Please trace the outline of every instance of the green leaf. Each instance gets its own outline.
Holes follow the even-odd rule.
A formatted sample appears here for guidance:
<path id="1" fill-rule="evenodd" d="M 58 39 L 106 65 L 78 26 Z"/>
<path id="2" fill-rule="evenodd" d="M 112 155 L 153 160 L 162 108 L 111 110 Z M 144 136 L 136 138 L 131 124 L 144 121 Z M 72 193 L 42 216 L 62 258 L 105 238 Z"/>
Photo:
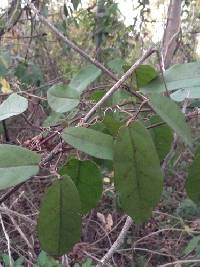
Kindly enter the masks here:
<path id="1" fill-rule="evenodd" d="M 149 65 L 141 65 L 136 69 L 135 73 L 136 77 L 137 87 L 139 88 L 146 85 L 151 81 L 157 77 L 158 75 L 157 71 L 151 66 Z"/>
<path id="2" fill-rule="evenodd" d="M 80 72 L 73 78 L 69 84 L 69 88 L 70 87 L 75 90 L 80 94 L 86 89 L 88 85 L 97 79 L 97 77 L 99 77 L 102 71 L 93 65 L 89 65 L 80 70 Z"/>
<path id="3" fill-rule="evenodd" d="M 188 88 L 184 88 L 176 91 L 169 96 L 175 101 L 180 102 L 187 98 L 188 99 L 199 99 L 200 97 L 200 86 L 196 87 Z"/>
<path id="4" fill-rule="evenodd" d="M 7 50 L 0 49 L 0 77 L 4 77 L 7 73 L 11 64 L 11 59 L 9 51 Z"/>
<path id="5" fill-rule="evenodd" d="M 111 102 L 110 106 L 114 105 L 118 105 L 124 102 L 125 101 L 129 101 L 129 100 L 134 102 L 134 98 L 132 97 L 130 97 L 130 93 L 126 92 L 128 91 L 121 90 L 117 90 L 112 96 L 111 101 L 109 102 Z"/>
<path id="6" fill-rule="evenodd" d="M 135 122 L 135 123 L 126 127 L 120 128 L 118 136 L 114 145 L 114 177 L 115 187 L 119 195 L 121 206 L 126 213 L 133 218 L 136 223 L 143 223 L 151 214 L 152 210 L 158 202 L 162 191 L 163 179 L 160 164 L 156 150 L 150 134 L 146 128 L 139 122 Z"/>
<path id="7" fill-rule="evenodd" d="M 14 264 L 14 260 L 12 258 L 10 259 L 9 255 L 3 253 L 2 255 L 1 253 L 1 260 L 3 264 L 3 266 L 8 267 L 10 267 L 10 260 L 13 266 Z"/>
<path id="8" fill-rule="evenodd" d="M 15 260 L 14 267 L 24 267 L 24 262 L 25 260 L 23 256 L 19 257 L 16 261 Z"/>
<path id="9" fill-rule="evenodd" d="M 7 70 L 4 65 L 0 64 L 0 76 L 3 77 L 7 74 Z"/>
<path id="10" fill-rule="evenodd" d="M 90 126 L 92 127 L 89 127 L 95 130 L 109 135 L 116 136 L 120 127 L 123 125 L 122 122 L 121 122 L 113 117 L 113 114 L 109 112 L 107 112 L 102 121 L 100 121 Z"/>
<path id="11" fill-rule="evenodd" d="M 200 248 L 200 236 L 194 236 L 189 242 L 184 250 L 183 254 L 186 255 L 190 254 L 191 252 L 195 250 Z"/>
<path id="12" fill-rule="evenodd" d="M 33 267 L 65 267 L 61 264 L 59 264 L 59 261 L 54 259 L 54 258 L 48 255 L 47 254 L 47 253 L 43 251 L 42 250 L 38 256 L 37 261 L 37 265 Z"/>
<path id="13" fill-rule="evenodd" d="M 45 127 L 49 127 L 55 125 L 59 123 L 64 123 L 66 118 L 65 118 L 64 114 L 53 112 L 44 120 L 43 125 Z"/>
<path id="14" fill-rule="evenodd" d="M 186 182 L 186 190 L 188 195 L 190 199 L 194 201 L 195 203 L 200 204 L 200 147 L 198 147 L 195 154 L 195 158 L 190 167 L 188 172 L 188 176 Z"/>
<path id="15" fill-rule="evenodd" d="M 106 114 L 102 122 L 102 123 L 106 128 L 109 134 L 113 136 L 117 135 L 119 129 L 122 125 L 122 123 L 118 120 L 117 120 L 114 118 L 113 117 L 111 114 Z"/>
<path id="16" fill-rule="evenodd" d="M 101 70 L 100 70 L 96 67 L 93 65 L 89 65 L 83 69 L 73 78 L 69 84 L 69 85 L 60 84 L 56 84 L 51 87 L 48 91 L 47 93 L 47 97 L 48 103 L 53 110 L 60 113 L 64 113 L 69 111 L 75 108 L 79 104 L 80 100 L 80 96 L 82 92 L 86 89 L 88 85 L 92 82 L 101 74 Z"/>
<path id="17" fill-rule="evenodd" d="M 38 234 L 42 249 L 51 255 L 60 256 L 70 251 L 75 244 L 80 240 L 81 221 L 80 210 L 80 201 L 78 192 L 73 182 L 68 176 L 65 176 L 61 179 L 56 181 L 48 188 L 43 197 L 38 221 Z"/>
<path id="18" fill-rule="evenodd" d="M 173 66 L 165 71 L 164 75 L 164 79 L 167 86 L 168 91 L 177 90 L 184 88 L 188 88 L 190 89 L 193 87 L 199 87 L 200 85 L 200 62 L 195 62 L 191 63 L 179 64 Z M 163 80 L 162 76 L 161 76 L 151 82 L 140 90 L 144 93 L 158 93 L 165 92 L 165 83 L 164 85 Z"/>
<path id="19" fill-rule="evenodd" d="M 14 94 L 9 95 L 7 99 L 0 105 L 0 121 L 4 120 L 16 115 L 23 113 L 28 107 L 28 100 L 25 98 L 16 94 L 17 93 L 12 93 Z"/>
<path id="20" fill-rule="evenodd" d="M 80 101 L 80 97 L 78 93 L 73 89 L 70 86 L 61 84 L 55 84 L 48 90 L 47 95 L 48 104 L 55 112 L 62 113 L 68 112 L 75 108 L 79 103 Z"/>
<path id="21" fill-rule="evenodd" d="M 165 157 L 169 151 L 171 147 L 171 145 L 173 141 L 173 133 L 171 129 L 171 128 L 164 124 L 154 128 L 151 128 L 150 131 L 151 134 L 157 151 L 160 161 L 163 161 Z M 150 121 L 151 125 L 155 125 L 159 123 L 162 123 L 162 121 L 159 116 L 155 116 L 157 115 L 150 117 Z"/>
<path id="22" fill-rule="evenodd" d="M 32 63 L 28 63 L 22 62 L 20 63 L 19 63 L 15 71 L 15 74 L 19 80 L 23 83 L 28 84 L 33 84 L 38 86 L 43 80 L 43 75 L 41 70 L 39 66 L 39 65 L 34 64 Z"/>
<path id="23" fill-rule="evenodd" d="M 89 98 L 89 99 L 94 101 L 97 102 L 104 96 L 106 92 L 103 90 L 96 90 L 92 93 L 91 94 Z"/>
<path id="24" fill-rule="evenodd" d="M 12 60 L 11 62 L 11 56 L 9 50 L 7 50 L 1 49 L 0 52 L 0 65 L 2 65 L 6 68 L 4 69 L 8 69 L 11 64 Z"/>
<path id="25" fill-rule="evenodd" d="M 180 217 L 184 220 L 191 220 L 189 221 L 195 220 L 195 219 L 200 217 L 200 207 L 191 200 L 192 199 L 186 198 L 180 203 L 175 212 L 175 215 Z"/>
<path id="26" fill-rule="evenodd" d="M 167 123 L 181 138 L 187 145 L 191 146 L 192 142 L 192 139 L 190 130 L 185 120 L 184 114 L 181 111 L 174 101 L 167 97 L 161 96 L 158 94 L 153 94 L 151 95 L 150 96 L 150 103 L 153 108 L 157 114 L 161 117 L 163 121 Z"/>
<path id="27" fill-rule="evenodd" d="M 65 141 L 66 142 L 71 145 L 77 149 L 97 158 L 113 160 L 113 140 L 112 136 L 90 129 L 81 127 L 70 127 L 64 129 L 62 136 Z"/>
<path id="28" fill-rule="evenodd" d="M 123 67 L 126 63 L 126 61 L 121 58 L 117 58 L 113 59 L 107 63 L 108 67 L 114 72 L 121 75 L 125 72 L 124 71 Z"/>
<path id="29" fill-rule="evenodd" d="M 39 170 L 40 155 L 39 155 L 34 152 L 19 146 L 5 144 L 1 144 L 0 147 L 0 175 L 1 173 L 0 182 L 0 190 L 13 186 L 14 186 L 26 180 L 31 177 L 31 176 L 36 175 Z"/>
<path id="30" fill-rule="evenodd" d="M 82 210 L 82 214 L 85 214 L 95 207 L 101 196 L 103 187 L 101 174 L 99 169 L 96 164 L 92 161 L 87 160 L 83 161 L 81 161 L 76 159 L 72 159 L 67 162 L 67 164 L 62 167 L 59 173 L 62 175 L 69 175 L 74 182 L 78 190 L 80 197 Z"/>

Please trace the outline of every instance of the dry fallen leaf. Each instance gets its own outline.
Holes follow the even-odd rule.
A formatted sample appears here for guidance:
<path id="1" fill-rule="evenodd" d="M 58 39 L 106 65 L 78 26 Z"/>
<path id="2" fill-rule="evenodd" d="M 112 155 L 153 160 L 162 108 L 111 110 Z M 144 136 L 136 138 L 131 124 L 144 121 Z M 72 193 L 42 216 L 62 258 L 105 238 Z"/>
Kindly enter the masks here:
<path id="1" fill-rule="evenodd" d="M 106 225 L 106 221 L 105 216 L 101 213 L 97 212 L 97 217 L 101 223 L 105 226 Z"/>
<path id="2" fill-rule="evenodd" d="M 10 84 L 5 80 L 7 79 L 1 78 L 0 79 L 0 83 L 2 87 L 1 88 L 2 93 L 7 94 L 11 93 L 12 91 L 10 88 Z"/>
<path id="3" fill-rule="evenodd" d="M 113 222 L 112 216 L 113 215 L 109 214 L 108 215 L 106 218 L 106 225 L 105 226 L 107 232 L 108 230 L 108 232 L 112 230 Z"/>

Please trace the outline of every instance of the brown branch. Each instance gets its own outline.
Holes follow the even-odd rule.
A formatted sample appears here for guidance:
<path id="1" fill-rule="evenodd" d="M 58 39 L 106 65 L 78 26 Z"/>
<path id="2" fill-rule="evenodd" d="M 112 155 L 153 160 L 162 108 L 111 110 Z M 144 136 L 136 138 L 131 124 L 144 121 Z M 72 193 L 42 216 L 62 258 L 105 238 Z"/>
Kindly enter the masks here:
<path id="1" fill-rule="evenodd" d="M 84 58 L 101 70 L 102 72 L 106 74 L 110 77 L 115 81 L 118 82 L 118 78 L 108 69 L 105 66 L 95 59 L 91 57 L 84 51 L 80 48 L 74 43 L 65 36 L 53 25 L 43 16 L 40 13 L 35 7 L 32 3 L 27 0 L 26 1 L 26 2 L 29 7 L 32 11 L 38 17 L 40 21 L 44 24 L 60 39 L 71 48 L 78 53 Z M 131 91 L 131 95 L 132 94 L 142 100 L 143 100 L 143 97 L 138 93 L 134 91 Z M 126 89 L 128 90 L 129 89 L 126 85 Z"/>
<path id="2" fill-rule="evenodd" d="M 106 265 L 110 260 L 115 252 L 123 245 L 124 241 L 125 238 L 131 226 L 132 226 L 133 220 L 128 216 L 124 225 L 118 237 L 109 250 L 103 257 L 100 261 L 96 266 L 97 267 L 101 267 Z"/>
<path id="3" fill-rule="evenodd" d="M 162 48 L 163 64 L 165 69 L 169 67 L 172 61 L 173 56 L 177 46 L 177 42 L 179 31 L 180 33 L 181 13 L 181 8 L 182 0 L 170 0 L 170 5 L 169 3 L 167 22 L 166 26 L 162 43 Z"/>
<path id="4" fill-rule="evenodd" d="M 165 264 L 157 266 L 160 267 L 175 266 L 181 266 L 181 264 L 182 264 L 186 263 L 184 264 L 191 263 L 200 263 L 200 260 L 198 259 L 194 260 L 180 260 Z"/>
<path id="5" fill-rule="evenodd" d="M 13 16 L 15 15 L 18 10 L 17 10 L 19 6 L 19 12 L 16 17 L 16 18 L 13 19 L 13 21 L 9 21 L 13 23 L 9 23 L 11 24 L 7 26 L 9 27 L 5 27 L 2 29 L 0 29 L 0 40 L 5 33 L 10 31 L 18 22 L 22 14 L 22 10 L 20 6 L 20 2 L 17 1 L 19 0 L 14 0 L 13 2 L 12 0 L 11 6 L 9 10 L 7 12 L 8 15 L 10 20 L 12 20 Z"/>
<path id="6" fill-rule="evenodd" d="M 40 13 L 32 3 L 28 1 L 26 1 L 29 7 L 33 12 L 39 19 L 39 20 L 49 28 L 51 29 L 54 34 L 71 48 L 78 53 L 87 60 L 96 66 L 109 76 L 114 80 L 118 80 L 116 76 L 102 64 L 93 58 L 91 57 L 84 51 L 75 44 L 65 36 L 53 25 L 43 16 Z"/>
<path id="7" fill-rule="evenodd" d="M 13 187 L 7 191 L 4 195 L 0 197 L 0 205 L 6 200 L 14 193 L 26 182 L 23 182 Z"/>
<path id="8" fill-rule="evenodd" d="M 119 89 L 123 84 L 132 74 L 147 58 L 151 56 L 152 52 L 153 53 L 157 51 L 153 48 L 151 48 L 147 50 L 141 58 L 137 60 L 127 72 L 122 76 L 120 80 L 118 80 L 108 92 L 99 100 L 96 104 L 85 116 L 82 120 L 82 123 L 86 123 L 89 119 L 104 102 L 113 95 L 113 93 Z M 142 96 L 143 100 L 146 100 L 146 98 Z"/>

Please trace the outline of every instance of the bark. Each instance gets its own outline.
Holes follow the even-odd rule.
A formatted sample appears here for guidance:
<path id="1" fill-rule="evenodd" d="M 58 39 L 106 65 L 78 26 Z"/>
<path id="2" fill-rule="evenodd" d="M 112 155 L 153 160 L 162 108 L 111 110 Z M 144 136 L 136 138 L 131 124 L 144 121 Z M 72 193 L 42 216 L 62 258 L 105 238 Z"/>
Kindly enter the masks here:
<path id="1" fill-rule="evenodd" d="M 96 31 L 95 35 L 96 41 L 96 59 L 99 61 L 101 61 L 101 56 L 100 58 L 101 50 L 101 46 L 103 39 L 103 28 L 102 30 L 104 15 L 105 17 L 105 10 L 104 3 L 105 5 L 105 0 L 97 0 L 97 4 L 96 19 Z"/>
<path id="2" fill-rule="evenodd" d="M 174 53 L 177 47 L 178 43 L 178 36 L 180 31 L 181 15 L 181 8 L 182 0 L 170 0 L 170 3 L 168 9 L 168 13 L 166 27 L 164 33 L 162 45 L 162 49 L 163 65 L 164 69 L 168 68 L 171 65 Z"/>

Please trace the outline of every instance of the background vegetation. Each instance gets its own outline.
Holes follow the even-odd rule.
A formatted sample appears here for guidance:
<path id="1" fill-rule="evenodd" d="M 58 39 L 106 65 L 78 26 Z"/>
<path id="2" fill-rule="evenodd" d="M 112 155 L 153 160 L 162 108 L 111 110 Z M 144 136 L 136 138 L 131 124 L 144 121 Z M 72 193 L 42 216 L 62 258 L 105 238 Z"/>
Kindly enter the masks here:
<path id="1" fill-rule="evenodd" d="M 64 1 L 39 0 L 27 1 L 13 0 L 0 14 L 0 82 L 1 86 L 0 103 L 0 211 L 1 236 L 0 243 L 0 261 L 2 266 L 148 266 L 200 266 L 200 226 L 199 189 L 200 185 L 199 112 L 200 98 L 199 35 L 200 1 L 147 1 L 133 1 L 125 16 L 132 19 L 132 24 L 127 25 L 127 18 L 123 16 L 117 2 L 113 0 L 85 1 L 78 0 Z M 106 95 L 111 89 L 113 94 Z M 105 96 L 105 102 L 99 102 Z"/>

